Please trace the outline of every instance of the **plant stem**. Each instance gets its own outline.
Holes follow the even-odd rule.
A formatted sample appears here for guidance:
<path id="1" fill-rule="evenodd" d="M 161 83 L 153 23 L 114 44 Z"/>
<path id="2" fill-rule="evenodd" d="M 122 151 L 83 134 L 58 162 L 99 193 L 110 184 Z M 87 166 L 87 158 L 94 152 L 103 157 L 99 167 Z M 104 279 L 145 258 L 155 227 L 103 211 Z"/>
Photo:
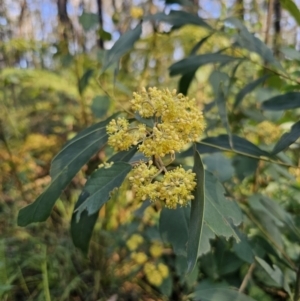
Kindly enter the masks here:
<path id="1" fill-rule="evenodd" d="M 48 272 L 47 269 L 47 247 L 45 246 L 43 246 L 45 256 L 41 266 L 43 282 L 43 289 L 44 291 L 45 301 L 51 301 L 51 298 L 49 288 Z"/>
<path id="2" fill-rule="evenodd" d="M 297 271 L 296 278 L 295 291 L 294 298 L 293 300 L 295 301 L 299 301 L 300 299 L 300 266 L 299 264 Z"/>
<path id="3" fill-rule="evenodd" d="M 226 151 L 231 152 L 248 157 L 255 159 L 264 161 L 275 164 L 284 166 L 289 167 L 299 168 L 299 166 L 297 166 L 289 164 L 282 162 L 269 159 L 265 157 L 260 157 L 246 153 L 232 149 L 230 149 L 212 144 L 201 141 L 196 143 L 200 144 L 205 145 L 218 149 Z"/>
<path id="4" fill-rule="evenodd" d="M 255 262 L 253 262 L 250 266 L 245 276 L 239 289 L 239 292 L 242 293 L 243 293 L 248 283 L 255 268 Z"/>

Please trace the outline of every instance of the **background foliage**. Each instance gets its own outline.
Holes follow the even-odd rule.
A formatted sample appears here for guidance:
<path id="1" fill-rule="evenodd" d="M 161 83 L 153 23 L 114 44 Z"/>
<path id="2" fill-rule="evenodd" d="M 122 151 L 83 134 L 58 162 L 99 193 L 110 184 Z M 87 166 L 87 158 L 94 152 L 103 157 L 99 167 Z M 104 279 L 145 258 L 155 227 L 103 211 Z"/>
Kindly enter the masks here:
<path id="1" fill-rule="evenodd" d="M 62 0 L 52 1 L 17 0 L 0 2 L 0 32 L 1 36 L 0 73 L 0 139 L 1 199 L 0 206 L 0 298 L 4 300 L 238 300 L 300 300 L 299 205 L 300 189 L 299 148 L 300 125 L 299 38 L 300 15 L 298 2 L 289 0 L 250 1 L 81 1 Z M 177 89 L 195 99 L 204 112 L 207 128 L 202 140 L 196 146 L 205 167 L 205 207 L 198 263 L 191 273 L 186 274 L 187 260 L 193 252 L 186 248 L 189 232 L 190 208 L 180 208 L 175 211 L 136 201 L 127 181 L 122 182 L 137 149 L 115 155 L 106 145 L 105 125 L 115 112 L 127 111 L 132 93 L 144 86 Z M 108 160 L 117 162 L 109 175 L 122 186 L 113 195 L 94 184 L 108 179 L 97 166 Z M 102 203 L 81 212 L 79 224 L 72 210 L 79 208 L 96 193 L 105 196 Z M 176 164 L 193 165 L 193 147 L 176 156 Z"/>

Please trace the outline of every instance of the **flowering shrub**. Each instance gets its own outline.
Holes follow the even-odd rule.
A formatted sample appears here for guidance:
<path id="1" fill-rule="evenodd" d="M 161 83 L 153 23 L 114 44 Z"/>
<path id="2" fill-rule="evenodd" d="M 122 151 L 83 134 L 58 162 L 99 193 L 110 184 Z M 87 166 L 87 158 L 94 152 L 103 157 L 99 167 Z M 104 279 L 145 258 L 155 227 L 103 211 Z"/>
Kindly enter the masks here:
<path id="1" fill-rule="evenodd" d="M 299 58 L 299 53 L 290 47 L 278 47 L 278 57 L 289 58 L 282 65 L 255 32 L 248 31 L 241 18 L 228 18 L 218 21 L 217 30 L 194 13 L 189 12 L 192 8 L 148 15 L 140 6 L 130 10 L 133 23 L 126 27 L 131 28 L 105 54 L 101 70 L 116 78 L 108 68 L 125 54 L 141 36 L 142 40 L 137 50 L 120 63 L 120 70 L 131 83 L 126 88 L 139 86 L 148 82 L 165 84 L 165 67 L 179 48 L 190 55 L 169 66 L 169 76 L 180 76 L 179 89 L 183 94 L 165 89 L 150 88 L 134 93 L 130 102 L 132 112 L 125 117 L 112 116 L 83 130 L 67 143 L 52 161 L 50 173 L 51 183 L 35 201 L 20 211 L 18 221 L 20 226 L 43 221 L 48 218 L 57 199 L 80 170 L 82 190 L 76 202 L 71 221 L 71 231 L 74 245 L 87 254 L 93 230 L 96 224 L 102 255 L 110 252 L 115 241 L 122 242 L 109 261 L 94 252 L 109 272 L 100 268 L 103 285 L 111 290 L 107 275 L 122 276 L 124 287 L 130 284 L 129 290 L 136 292 L 136 287 L 149 288 L 171 298 L 180 300 L 220 298 L 226 300 L 253 300 L 240 293 L 244 291 L 255 297 L 252 288 L 261 290 L 259 300 L 264 300 L 268 297 L 298 300 L 300 295 L 299 251 L 299 237 L 297 213 L 299 209 L 299 147 L 300 127 L 299 114 L 299 82 L 295 57 Z M 90 120 L 83 101 L 87 95 L 83 94 L 93 70 L 88 69 L 78 81 L 83 124 L 87 124 Z M 94 98 L 91 110 L 99 119 L 109 113 L 109 85 L 107 96 Z M 4 170 L 11 169 L 18 179 L 19 164 L 10 153 L 8 145 L 3 157 L 10 160 Z M 194 94 L 205 103 L 206 123 L 194 100 L 183 95 Z M 142 28 L 150 21 L 154 36 L 142 36 Z M 105 242 L 109 231 L 118 227 L 118 233 L 124 231 L 121 239 L 113 232 L 111 239 Z M 161 23 L 171 24 L 170 34 L 161 34 Z M 185 43 L 181 38 L 171 39 L 175 32 L 185 36 Z M 280 1 L 291 8 L 296 11 L 292 1 Z M 115 94 L 120 104 L 125 100 L 119 92 Z M 99 292 L 99 275 L 97 272 L 95 291 Z M 156 48 L 157 53 L 148 55 L 151 47 Z M 260 89 L 255 97 L 253 89 Z M 197 34 L 191 39 L 191 30 Z M 123 223 L 128 223 L 128 227 L 122 229 Z M 207 51 L 207 41 L 212 44 Z M 74 62 L 80 63 L 76 54 Z M 113 155 L 108 145 L 115 149 Z M 206 69 L 205 64 L 214 64 Z M 232 285 L 240 286 L 238 291 Z M 28 151 L 36 151 L 29 146 Z M 205 137 L 201 138 L 205 128 Z M 192 169 L 185 165 L 193 165 Z M 46 265 L 42 269 L 47 272 Z M 29 287 L 29 291 L 37 292 Z M 202 262 L 197 266 L 198 259 Z"/>

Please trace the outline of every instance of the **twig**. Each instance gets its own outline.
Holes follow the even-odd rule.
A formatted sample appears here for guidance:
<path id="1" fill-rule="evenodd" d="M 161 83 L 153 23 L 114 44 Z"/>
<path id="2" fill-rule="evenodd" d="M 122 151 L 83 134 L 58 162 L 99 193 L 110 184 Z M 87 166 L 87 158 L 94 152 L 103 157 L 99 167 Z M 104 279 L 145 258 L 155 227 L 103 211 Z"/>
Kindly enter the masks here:
<path id="1" fill-rule="evenodd" d="M 282 162 L 269 159 L 265 157 L 260 157 L 246 153 L 234 149 L 230 149 L 212 144 L 201 141 L 196 143 L 205 145 L 218 149 L 226 151 L 231 152 L 248 157 L 259 160 L 265 161 L 271 163 L 288 167 L 300 168 L 300 167 Z"/>
<path id="2" fill-rule="evenodd" d="M 252 192 L 255 193 L 258 191 L 259 185 L 259 179 L 261 172 L 262 162 L 258 162 L 258 164 L 255 172 L 254 179 L 253 183 Z"/>
<path id="3" fill-rule="evenodd" d="M 255 262 L 253 262 L 250 266 L 243 280 L 239 289 L 240 294 L 241 293 L 244 292 L 245 289 L 250 279 L 255 268 Z"/>

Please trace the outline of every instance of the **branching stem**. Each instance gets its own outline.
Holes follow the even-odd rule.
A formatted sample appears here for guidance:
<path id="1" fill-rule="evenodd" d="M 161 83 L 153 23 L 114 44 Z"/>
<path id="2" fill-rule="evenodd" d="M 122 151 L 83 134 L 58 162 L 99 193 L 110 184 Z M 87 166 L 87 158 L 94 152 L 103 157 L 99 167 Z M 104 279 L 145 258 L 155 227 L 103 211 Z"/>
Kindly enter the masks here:
<path id="1" fill-rule="evenodd" d="M 236 150 L 223 147 L 201 141 L 197 143 L 218 149 L 226 151 L 231 152 L 244 156 L 255 159 L 265 161 L 271 163 L 288 167 L 300 168 L 300 167 L 282 162 L 273 160 L 265 157 L 261 157 L 253 155 Z"/>

